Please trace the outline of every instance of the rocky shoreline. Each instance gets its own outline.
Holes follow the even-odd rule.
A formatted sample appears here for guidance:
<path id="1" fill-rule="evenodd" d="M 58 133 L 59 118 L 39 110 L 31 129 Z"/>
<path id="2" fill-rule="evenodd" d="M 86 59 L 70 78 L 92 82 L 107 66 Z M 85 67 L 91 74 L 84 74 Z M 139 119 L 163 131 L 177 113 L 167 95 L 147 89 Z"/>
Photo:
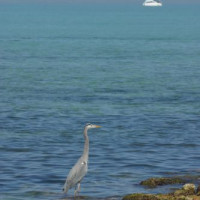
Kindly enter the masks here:
<path id="1" fill-rule="evenodd" d="M 162 186 L 166 185 L 179 184 L 184 184 L 180 189 L 176 189 L 175 191 L 165 194 L 150 194 L 136 193 L 127 195 L 122 198 L 122 200 L 200 200 L 200 187 L 199 183 L 200 177 L 199 175 L 197 176 L 185 176 L 171 177 L 151 178 L 143 181 L 139 184 L 141 185 L 148 188 L 153 188 Z"/>

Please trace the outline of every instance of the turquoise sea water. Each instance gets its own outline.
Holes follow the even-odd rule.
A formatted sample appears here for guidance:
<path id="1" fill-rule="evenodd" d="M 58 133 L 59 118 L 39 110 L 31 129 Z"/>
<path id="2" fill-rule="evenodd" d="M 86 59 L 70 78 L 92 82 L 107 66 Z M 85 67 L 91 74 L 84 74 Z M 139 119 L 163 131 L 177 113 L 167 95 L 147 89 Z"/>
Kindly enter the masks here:
<path id="1" fill-rule="evenodd" d="M 170 174 L 198 173 L 200 169 L 200 70 L 200 14 L 198 6 L 166 5 L 161 8 L 147 8 L 132 4 L 86 4 L 0 4 L 0 160 L 0 200 L 64 199 L 62 188 L 69 170 L 81 154 L 83 147 L 83 128 L 86 122 L 95 123 L 104 126 L 100 129 L 90 131 L 90 158 L 88 175 L 82 180 L 81 195 L 90 197 L 94 199 L 112 196 L 121 196 L 134 192 L 155 192 L 163 190 L 147 190 L 137 184 L 147 178 L 157 176 L 166 176 Z M 74 195 L 71 190 L 69 196 Z"/>

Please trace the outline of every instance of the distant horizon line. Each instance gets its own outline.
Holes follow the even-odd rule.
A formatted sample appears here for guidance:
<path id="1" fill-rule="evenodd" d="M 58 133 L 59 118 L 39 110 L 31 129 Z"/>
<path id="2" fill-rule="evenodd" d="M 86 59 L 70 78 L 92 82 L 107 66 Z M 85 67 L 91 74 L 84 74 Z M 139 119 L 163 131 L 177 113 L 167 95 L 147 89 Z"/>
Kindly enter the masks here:
<path id="1" fill-rule="evenodd" d="M 83 4 L 89 4 L 87 3 L 94 4 L 114 4 L 112 3 L 121 4 L 137 4 L 139 5 L 143 3 L 145 1 L 143 0 L 84 0 L 84 3 L 83 0 L 56 0 L 56 3 L 55 0 L 18 0 L 0 0 L 0 3 L 9 4 L 23 3 L 27 4 L 31 3 L 35 4 L 40 3 L 49 4 L 47 3 L 56 4 L 63 4 L 61 3 L 68 4 L 78 4 L 76 3 Z M 200 1 L 198 0 L 160 0 L 164 3 L 162 4 L 179 4 L 177 5 L 184 4 L 200 4 Z"/>

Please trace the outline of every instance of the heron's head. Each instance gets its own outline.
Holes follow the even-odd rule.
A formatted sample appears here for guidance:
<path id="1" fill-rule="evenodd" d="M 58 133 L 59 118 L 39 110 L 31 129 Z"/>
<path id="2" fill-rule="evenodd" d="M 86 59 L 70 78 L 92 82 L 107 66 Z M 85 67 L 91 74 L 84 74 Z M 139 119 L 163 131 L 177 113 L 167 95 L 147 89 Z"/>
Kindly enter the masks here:
<path id="1" fill-rule="evenodd" d="M 85 128 L 89 129 L 94 128 L 100 128 L 101 126 L 89 123 L 87 123 L 85 127 Z"/>

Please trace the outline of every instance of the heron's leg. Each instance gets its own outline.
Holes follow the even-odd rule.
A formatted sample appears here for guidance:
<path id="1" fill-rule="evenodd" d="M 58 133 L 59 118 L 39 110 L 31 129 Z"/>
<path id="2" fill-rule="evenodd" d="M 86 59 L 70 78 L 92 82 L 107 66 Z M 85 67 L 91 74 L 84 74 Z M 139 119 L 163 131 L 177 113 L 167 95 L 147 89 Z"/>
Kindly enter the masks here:
<path id="1" fill-rule="evenodd" d="M 79 196 L 80 188 L 80 181 L 77 185 L 76 189 L 74 193 L 74 194 L 75 199 L 78 194 Z"/>
<path id="2" fill-rule="evenodd" d="M 80 181 L 77 186 L 77 190 L 78 194 L 79 194 L 81 187 Z"/>

